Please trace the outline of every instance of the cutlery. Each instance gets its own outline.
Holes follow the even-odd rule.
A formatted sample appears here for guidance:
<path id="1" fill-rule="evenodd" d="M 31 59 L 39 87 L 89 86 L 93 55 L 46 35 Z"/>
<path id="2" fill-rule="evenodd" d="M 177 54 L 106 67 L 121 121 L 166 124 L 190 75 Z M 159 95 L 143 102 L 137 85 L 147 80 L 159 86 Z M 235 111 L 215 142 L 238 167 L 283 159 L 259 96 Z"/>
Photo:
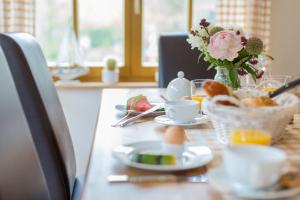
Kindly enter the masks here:
<path id="1" fill-rule="evenodd" d="M 119 126 L 123 127 L 132 122 L 140 118 L 153 112 L 161 108 L 162 106 L 162 104 L 159 104 L 155 106 L 142 113 L 138 115 L 128 119 L 119 124 Z"/>
<path id="2" fill-rule="evenodd" d="M 160 95 L 160 96 L 164 101 L 168 103 L 169 101 L 164 95 Z"/>
<path id="3" fill-rule="evenodd" d="M 154 182 L 180 182 L 199 183 L 207 183 L 208 181 L 207 175 L 203 174 L 205 175 L 193 176 L 186 176 L 166 175 L 146 175 L 138 176 L 118 175 L 112 175 L 108 176 L 108 181 L 111 183 L 135 183 Z"/>
<path id="4" fill-rule="evenodd" d="M 298 79 L 297 79 L 293 81 L 287 83 L 277 89 L 273 92 L 271 92 L 267 95 L 271 98 L 273 98 L 281 94 L 286 91 L 291 89 L 299 85 L 300 85 L 300 78 Z"/>
<path id="5" fill-rule="evenodd" d="M 129 110 L 128 110 L 126 115 L 110 126 L 115 127 L 119 125 L 119 124 L 134 112 L 135 111 Z"/>

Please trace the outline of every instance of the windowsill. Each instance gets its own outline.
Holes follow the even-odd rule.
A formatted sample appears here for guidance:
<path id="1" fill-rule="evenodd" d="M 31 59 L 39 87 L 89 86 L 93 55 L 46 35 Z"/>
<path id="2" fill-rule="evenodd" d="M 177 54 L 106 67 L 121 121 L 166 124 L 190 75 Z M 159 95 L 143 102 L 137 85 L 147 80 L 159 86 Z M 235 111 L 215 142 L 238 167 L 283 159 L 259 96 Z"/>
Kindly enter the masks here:
<path id="1" fill-rule="evenodd" d="M 156 88 L 158 87 L 158 83 L 156 82 L 121 82 L 114 84 L 106 84 L 102 82 L 77 82 L 65 83 L 55 82 L 55 87 L 58 89 L 95 89 L 114 88 Z"/>

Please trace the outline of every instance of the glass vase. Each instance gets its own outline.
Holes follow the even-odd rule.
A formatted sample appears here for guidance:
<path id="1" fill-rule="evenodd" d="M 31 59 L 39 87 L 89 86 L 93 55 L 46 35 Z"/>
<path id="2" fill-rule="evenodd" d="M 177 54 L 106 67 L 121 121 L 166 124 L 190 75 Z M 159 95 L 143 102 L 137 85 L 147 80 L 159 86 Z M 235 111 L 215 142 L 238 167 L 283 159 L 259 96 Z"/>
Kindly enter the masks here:
<path id="1" fill-rule="evenodd" d="M 240 81 L 237 73 L 235 69 L 234 69 L 235 71 L 228 72 L 230 71 L 227 68 L 223 67 L 216 67 L 216 74 L 214 78 L 214 80 L 224 84 L 233 89 L 237 89 L 240 88 Z M 236 79 L 231 80 L 230 75 L 230 73 L 233 73 L 235 75 Z"/>

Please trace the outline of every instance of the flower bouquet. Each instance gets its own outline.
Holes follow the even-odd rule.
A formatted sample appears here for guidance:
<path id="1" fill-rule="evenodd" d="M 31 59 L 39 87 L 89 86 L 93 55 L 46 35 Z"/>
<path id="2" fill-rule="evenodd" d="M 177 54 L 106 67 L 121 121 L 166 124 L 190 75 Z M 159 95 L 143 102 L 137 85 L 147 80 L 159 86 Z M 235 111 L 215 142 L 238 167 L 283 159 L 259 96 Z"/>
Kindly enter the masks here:
<path id="1" fill-rule="evenodd" d="M 198 60 L 202 58 L 211 65 L 207 69 L 216 68 L 217 72 L 215 80 L 223 83 L 234 89 L 240 88 L 240 81 L 239 76 L 250 74 L 254 81 L 259 78 L 261 78 L 263 74 L 263 70 L 257 67 L 259 56 L 267 57 L 273 60 L 273 58 L 263 52 L 264 48 L 263 42 L 260 38 L 254 37 L 247 38 L 241 29 L 231 28 L 225 28 L 218 26 L 214 26 L 205 20 L 207 19 L 202 19 L 198 26 L 192 29 L 187 40 L 191 45 L 192 49 L 196 48 L 201 52 L 199 56 Z"/>

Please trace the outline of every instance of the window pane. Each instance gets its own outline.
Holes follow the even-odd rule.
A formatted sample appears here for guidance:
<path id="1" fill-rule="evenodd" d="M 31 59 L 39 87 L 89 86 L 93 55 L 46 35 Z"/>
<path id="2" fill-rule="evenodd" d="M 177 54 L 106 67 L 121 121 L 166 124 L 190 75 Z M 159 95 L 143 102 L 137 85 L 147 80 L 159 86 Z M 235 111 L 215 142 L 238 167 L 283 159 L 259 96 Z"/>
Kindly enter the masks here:
<path id="1" fill-rule="evenodd" d="M 216 22 L 216 4 L 217 0 L 193 0 L 193 25 L 198 24 L 202 18 L 206 18 L 209 22 L 214 23 Z"/>
<path id="2" fill-rule="evenodd" d="M 164 32 L 186 32 L 188 27 L 187 22 L 187 1 L 183 0 L 143 0 L 143 16 L 142 27 L 143 31 L 142 46 L 142 60 L 143 66 L 158 66 L 158 39 L 160 34 Z"/>
<path id="3" fill-rule="evenodd" d="M 40 44 L 46 57 L 49 62 L 55 62 L 57 59 L 59 48 L 63 38 L 64 34 L 71 22 L 70 18 L 72 11 L 72 1 L 68 0 L 37 0 L 36 3 L 36 37 Z M 56 12 L 59 10 L 64 12 Z"/>
<path id="4" fill-rule="evenodd" d="M 80 43 L 85 51 L 86 57 L 87 62 L 95 62 L 99 63 L 104 61 L 105 57 L 110 56 L 116 57 L 121 65 L 124 63 L 124 9 L 123 0 L 79 0 L 79 16 L 80 38 Z"/>

